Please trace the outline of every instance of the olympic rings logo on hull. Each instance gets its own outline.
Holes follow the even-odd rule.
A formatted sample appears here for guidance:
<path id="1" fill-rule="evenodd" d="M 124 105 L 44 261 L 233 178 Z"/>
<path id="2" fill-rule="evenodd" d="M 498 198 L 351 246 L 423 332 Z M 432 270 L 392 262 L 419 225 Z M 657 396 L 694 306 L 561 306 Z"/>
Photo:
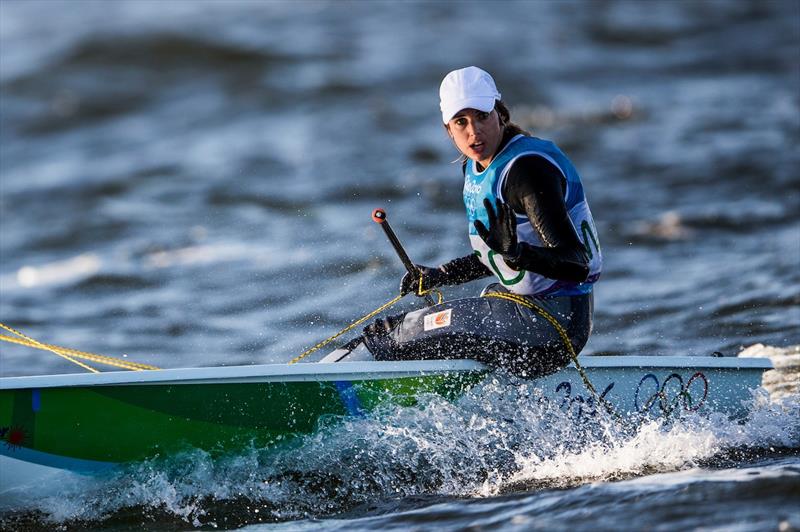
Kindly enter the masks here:
<path id="1" fill-rule="evenodd" d="M 670 374 L 660 385 L 658 377 L 653 374 L 644 375 L 637 386 L 634 398 L 634 404 L 637 411 L 641 413 L 648 413 L 657 403 L 662 414 L 668 415 L 675 411 L 681 405 L 685 411 L 694 412 L 700 409 L 705 402 L 708 394 L 708 380 L 702 372 L 697 372 L 684 384 L 682 377 L 676 373 Z"/>

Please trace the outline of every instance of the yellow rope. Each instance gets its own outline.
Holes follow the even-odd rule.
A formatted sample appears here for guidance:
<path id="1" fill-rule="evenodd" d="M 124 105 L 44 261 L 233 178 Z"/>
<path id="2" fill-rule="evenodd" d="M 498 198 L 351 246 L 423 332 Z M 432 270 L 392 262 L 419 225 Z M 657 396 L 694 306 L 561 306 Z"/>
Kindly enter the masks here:
<path id="1" fill-rule="evenodd" d="M 0 323 L 0 327 L 19 336 L 37 348 L 51 352 L 91 372 L 99 373 L 99 371 L 86 364 L 83 363 L 57 350 L 51 349 L 35 340 L 12 328 Z"/>
<path id="2" fill-rule="evenodd" d="M 608 412 L 617 417 L 622 418 L 619 414 L 615 412 L 612 405 L 602 397 L 599 396 L 583 368 L 579 363 L 577 354 L 566 331 L 556 319 L 543 308 L 526 298 L 517 294 L 496 292 L 484 294 L 484 297 L 491 297 L 508 300 L 519 304 L 534 310 L 553 325 L 560 336 L 585 386 L 598 402 L 602 404 L 606 408 Z"/>
<path id="3" fill-rule="evenodd" d="M 438 298 L 437 304 L 441 304 L 443 301 L 443 296 L 440 290 L 434 289 L 423 290 L 423 274 L 421 270 L 419 279 L 417 295 L 420 297 L 423 297 L 428 294 L 432 292 L 436 293 Z"/>
<path id="4" fill-rule="evenodd" d="M 125 361 L 112 357 L 94 354 L 49 344 L 42 343 L 0 322 L 0 328 L 4 329 L 18 336 L 20 338 L 4 335 L 0 335 L 0 340 L 48 351 L 53 353 L 90 371 L 97 373 L 97 370 L 77 360 L 79 358 L 99 363 L 131 370 L 155 370 L 160 368 L 153 366 L 130 361 Z"/>
<path id="5" fill-rule="evenodd" d="M 47 344 L 40 344 L 51 351 L 57 351 L 62 354 L 69 355 L 91 361 L 132 370 L 151 370 L 160 369 L 157 367 L 131 361 L 124 361 L 111 357 L 89 353 L 68 348 Z M 38 343 L 34 343 L 24 339 L 4 335 L 0 335 L 0 340 L 36 348 L 40 348 Z"/>
<path id="6" fill-rule="evenodd" d="M 344 329 L 323 341 L 308 349 L 287 363 L 293 364 L 328 344 L 334 340 L 388 308 L 397 303 L 404 295 L 399 295 L 378 308 L 349 325 Z M 443 296 L 440 290 L 434 289 L 423 290 L 423 275 L 421 271 L 418 287 L 417 295 L 422 297 L 432 292 L 437 294 L 438 301 L 437 304 L 443 303 Z"/>
<path id="7" fill-rule="evenodd" d="M 368 320 L 398 302 L 403 296 L 399 295 L 378 308 L 349 325 L 339 332 L 310 348 L 305 351 L 287 363 L 292 365 L 302 359 L 333 341 L 362 323 Z"/>
<path id="8" fill-rule="evenodd" d="M 620 419 L 622 418 L 604 398 L 599 396 L 578 360 L 578 356 L 565 329 L 552 315 L 543 308 L 526 298 L 518 294 L 493 292 L 484 295 L 484 297 L 491 297 L 508 300 L 536 311 L 552 325 L 560 336 L 585 386 L 598 402 L 604 406 L 609 413 Z M 293 364 L 328 344 L 334 340 L 398 302 L 404 295 L 400 295 L 349 325 L 339 332 L 303 352 L 287 364 Z M 442 303 L 443 298 L 440 290 L 423 290 L 423 275 L 420 273 L 417 295 L 422 296 L 434 291 L 438 294 L 438 304 Z"/>

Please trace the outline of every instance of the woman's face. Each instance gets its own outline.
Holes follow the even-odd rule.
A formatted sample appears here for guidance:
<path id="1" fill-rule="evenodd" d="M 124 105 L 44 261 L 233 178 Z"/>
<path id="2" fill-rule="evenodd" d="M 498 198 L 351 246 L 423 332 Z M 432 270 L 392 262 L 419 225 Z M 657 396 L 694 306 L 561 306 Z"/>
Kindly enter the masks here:
<path id="1" fill-rule="evenodd" d="M 481 164 L 484 168 L 488 166 L 496 153 L 502 139 L 503 132 L 497 112 L 493 110 L 489 113 L 469 108 L 460 111 L 448 122 L 447 129 L 457 148 L 467 157 Z"/>

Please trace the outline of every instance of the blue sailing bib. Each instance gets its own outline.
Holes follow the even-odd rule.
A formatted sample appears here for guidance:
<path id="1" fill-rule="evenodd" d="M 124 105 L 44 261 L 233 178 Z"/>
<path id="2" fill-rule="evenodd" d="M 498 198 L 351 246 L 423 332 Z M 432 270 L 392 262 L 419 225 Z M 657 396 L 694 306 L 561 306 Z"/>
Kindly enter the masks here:
<path id="1" fill-rule="evenodd" d="M 468 161 L 465 171 L 464 200 L 468 218 L 470 242 L 476 254 L 506 288 L 521 295 L 571 295 L 589 293 L 602 270 L 602 257 L 594 222 L 585 196 L 579 175 L 569 160 L 553 142 L 533 137 L 518 135 L 512 138 L 484 171 L 478 173 L 475 161 Z M 566 180 L 565 205 L 574 230 L 586 249 L 589 259 L 589 277 L 585 283 L 571 283 L 554 280 L 533 272 L 513 270 L 504 262 L 502 256 L 489 248 L 476 232 L 473 222 L 480 219 L 488 228 L 488 215 L 483 204 L 484 198 L 488 198 L 493 205 L 498 198 L 505 202 L 502 191 L 509 169 L 518 158 L 530 155 L 543 156 L 560 171 Z M 526 215 L 516 215 L 518 241 L 542 247 L 540 239 Z"/>

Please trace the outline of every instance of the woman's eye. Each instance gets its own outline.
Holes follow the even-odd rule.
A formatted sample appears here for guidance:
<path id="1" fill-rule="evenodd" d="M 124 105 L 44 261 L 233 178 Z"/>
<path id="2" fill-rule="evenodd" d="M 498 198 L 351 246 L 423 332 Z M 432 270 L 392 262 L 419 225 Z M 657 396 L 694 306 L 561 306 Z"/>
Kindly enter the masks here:
<path id="1" fill-rule="evenodd" d="M 466 120 L 464 119 L 459 119 L 455 121 L 456 125 L 462 127 L 466 125 Z"/>

